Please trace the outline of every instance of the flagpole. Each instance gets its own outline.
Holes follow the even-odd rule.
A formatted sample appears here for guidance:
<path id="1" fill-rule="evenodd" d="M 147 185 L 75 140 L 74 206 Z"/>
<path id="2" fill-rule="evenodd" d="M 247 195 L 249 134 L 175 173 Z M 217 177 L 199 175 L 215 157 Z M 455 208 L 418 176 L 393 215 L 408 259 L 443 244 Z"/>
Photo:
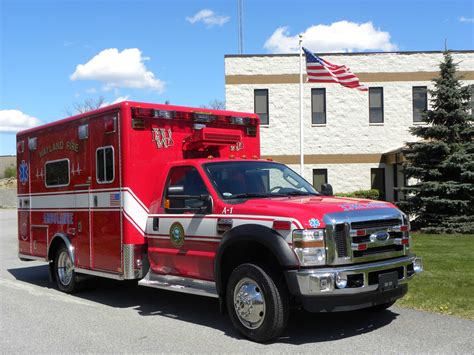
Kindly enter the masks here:
<path id="1" fill-rule="evenodd" d="M 302 43 L 303 35 L 299 33 L 299 43 L 300 65 L 300 80 L 299 84 L 300 106 L 300 175 L 304 178 L 304 147 L 303 116 L 303 56 Z"/>

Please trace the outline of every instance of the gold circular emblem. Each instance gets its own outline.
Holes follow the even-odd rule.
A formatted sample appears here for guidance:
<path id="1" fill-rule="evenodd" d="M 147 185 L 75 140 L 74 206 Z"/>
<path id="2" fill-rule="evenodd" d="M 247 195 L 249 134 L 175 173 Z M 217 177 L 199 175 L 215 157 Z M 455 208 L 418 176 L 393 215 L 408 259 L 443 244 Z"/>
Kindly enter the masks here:
<path id="1" fill-rule="evenodd" d="M 176 247 L 179 248 L 184 244 L 185 235 L 183 226 L 178 222 L 176 222 L 171 225 L 169 234 L 171 243 Z"/>

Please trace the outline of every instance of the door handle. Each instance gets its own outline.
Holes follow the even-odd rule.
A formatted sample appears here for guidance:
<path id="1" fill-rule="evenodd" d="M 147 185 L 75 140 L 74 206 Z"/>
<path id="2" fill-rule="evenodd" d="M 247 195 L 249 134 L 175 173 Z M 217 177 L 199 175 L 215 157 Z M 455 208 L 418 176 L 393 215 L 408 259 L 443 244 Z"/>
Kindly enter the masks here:
<path id="1" fill-rule="evenodd" d="M 153 217 L 153 227 L 152 225 L 153 231 L 158 231 L 159 229 L 159 218 L 155 217 L 154 219 Z"/>
<path id="2" fill-rule="evenodd" d="M 95 194 L 93 201 L 94 207 L 97 207 L 98 205 L 98 198 Z"/>

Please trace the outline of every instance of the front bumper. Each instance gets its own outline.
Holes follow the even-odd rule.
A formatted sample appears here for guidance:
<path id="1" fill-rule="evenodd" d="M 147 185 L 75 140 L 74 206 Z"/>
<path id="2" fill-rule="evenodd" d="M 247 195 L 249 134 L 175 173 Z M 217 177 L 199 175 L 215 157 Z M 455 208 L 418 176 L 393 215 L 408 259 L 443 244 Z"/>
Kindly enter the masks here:
<path id="1" fill-rule="evenodd" d="M 413 255 L 376 262 L 326 268 L 291 270 L 286 271 L 287 282 L 291 294 L 298 297 L 302 301 L 304 308 L 313 311 L 328 310 L 348 310 L 368 307 L 379 304 L 391 302 L 403 296 L 407 290 L 407 282 L 417 273 L 422 272 L 422 259 Z M 396 272 L 398 276 L 395 287 L 379 287 L 379 275 Z M 342 281 L 346 281 L 345 288 Z"/>

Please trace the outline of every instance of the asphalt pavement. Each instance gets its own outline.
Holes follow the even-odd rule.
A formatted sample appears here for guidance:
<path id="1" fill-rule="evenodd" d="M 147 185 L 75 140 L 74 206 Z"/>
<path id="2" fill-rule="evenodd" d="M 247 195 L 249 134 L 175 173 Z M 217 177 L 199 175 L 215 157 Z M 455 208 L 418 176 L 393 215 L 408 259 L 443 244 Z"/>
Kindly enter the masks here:
<path id="1" fill-rule="evenodd" d="M 48 279 L 47 264 L 39 262 L 22 262 L 17 257 L 17 233 L 16 210 L 0 210 L 0 353 L 6 353 L 170 353 L 287 353 L 291 352 L 308 353 L 474 353 L 474 322 L 453 317 L 395 307 L 378 314 L 364 311 L 330 314 L 313 314 L 302 311 L 293 311 L 286 331 L 283 336 L 268 344 L 257 344 L 244 339 L 235 331 L 227 317 L 220 314 L 217 300 L 203 297 L 153 289 L 106 279 L 101 280 L 95 288 L 73 295 L 62 294 Z"/>

